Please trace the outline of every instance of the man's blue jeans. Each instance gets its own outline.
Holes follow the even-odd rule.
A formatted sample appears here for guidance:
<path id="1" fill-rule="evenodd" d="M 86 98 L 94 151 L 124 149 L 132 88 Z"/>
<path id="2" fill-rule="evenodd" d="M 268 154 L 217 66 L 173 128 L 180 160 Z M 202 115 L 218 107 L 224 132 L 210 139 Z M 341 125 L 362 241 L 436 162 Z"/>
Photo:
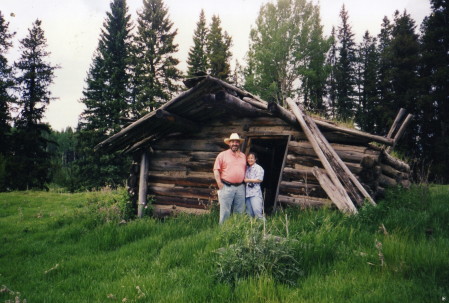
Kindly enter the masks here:
<path id="1" fill-rule="evenodd" d="M 220 214 L 219 223 L 221 224 L 233 213 L 245 213 L 245 185 L 242 183 L 241 185 L 237 186 L 224 185 L 222 189 L 218 191 L 218 195 L 220 206 Z"/>

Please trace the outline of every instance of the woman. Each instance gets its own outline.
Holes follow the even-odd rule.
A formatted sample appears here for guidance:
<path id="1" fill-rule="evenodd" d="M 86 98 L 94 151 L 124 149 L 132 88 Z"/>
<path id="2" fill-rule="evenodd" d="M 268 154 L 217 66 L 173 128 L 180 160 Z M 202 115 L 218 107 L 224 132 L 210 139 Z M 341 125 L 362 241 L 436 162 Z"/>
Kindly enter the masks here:
<path id="1" fill-rule="evenodd" d="M 264 174 L 264 170 L 261 166 L 256 163 L 257 159 L 257 155 L 253 152 L 250 152 L 247 156 L 247 160 L 248 166 L 246 172 L 244 181 L 246 184 L 246 211 L 251 217 L 255 217 L 259 219 L 263 219 L 263 199 L 261 187 L 260 185 L 263 180 Z"/>

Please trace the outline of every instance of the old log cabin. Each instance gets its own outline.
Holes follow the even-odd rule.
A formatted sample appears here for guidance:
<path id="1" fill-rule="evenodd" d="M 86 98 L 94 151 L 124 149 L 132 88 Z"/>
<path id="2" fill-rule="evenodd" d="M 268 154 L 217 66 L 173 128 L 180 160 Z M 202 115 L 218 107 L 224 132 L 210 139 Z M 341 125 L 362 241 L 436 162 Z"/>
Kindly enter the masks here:
<path id="1" fill-rule="evenodd" d="M 128 181 L 128 190 L 139 199 L 139 214 L 146 201 L 147 194 L 153 196 L 155 211 L 177 210 L 201 212 L 206 211 L 210 205 L 217 202 L 216 187 L 212 169 L 216 155 L 229 147 L 222 140 L 235 132 L 245 139 L 241 149 L 246 153 L 253 149 L 259 156 L 259 164 L 266 170 L 263 184 L 265 212 L 269 213 L 280 205 L 294 205 L 304 207 L 313 207 L 331 204 L 334 200 L 324 186 L 319 171 L 325 171 L 323 164 L 305 132 L 293 113 L 273 103 L 268 103 L 247 92 L 227 83 L 209 76 L 205 76 L 184 81 L 189 89 L 159 108 L 136 121 L 96 146 L 104 152 L 120 150 L 134 155 L 134 161 Z M 315 122 L 331 149 L 373 198 L 377 198 L 387 186 L 408 186 L 410 169 L 407 164 L 389 155 L 385 149 L 394 145 L 397 138 L 393 138 L 394 128 L 387 138 L 339 126 L 314 118 Z"/>

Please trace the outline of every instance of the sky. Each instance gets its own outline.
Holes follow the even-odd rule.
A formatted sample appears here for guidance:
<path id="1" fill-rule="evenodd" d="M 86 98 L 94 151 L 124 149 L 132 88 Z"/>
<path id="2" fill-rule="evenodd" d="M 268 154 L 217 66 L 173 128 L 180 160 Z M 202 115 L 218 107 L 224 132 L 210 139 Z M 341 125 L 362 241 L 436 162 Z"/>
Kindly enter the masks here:
<path id="1" fill-rule="evenodd" d="M 79 116 L 85 107 L 80 101 L 93 54 L 97 47 L 101 29 L 106 16 L 106 12 L 110 11 L 110 0 L 0 0 L 0 10 L 8 23 L 10 32 L 16 32 L 13 49 L 7 54 L 11 63 L 20 57 L 19 41 L 28 35 L 28 30 L 36 19 L 40 19 L 47 39 L 47 50 L 52 53 L 47 60 L 53 64 L 62 67 L 55 72 L 55 79 L 50 89 L 56 100 L 52 101 L 48 107 L 43 121 L 49 123 L 54 130 L 60 131 L 69 126 L 76 127 Z M 233 55 L 232 64 L 237 60 L 243 65 L 248 46 L 250 29 L 254 26 L 260 7 L 270 1 L 266 0 L 163 0 L 169 11 L 169 17 L 178 31 L 175 41 L 179 46 L 177 57 L 181 62 L 178 67 L 185 72 L 188 52 L 193 43 L 192 37 L 202 8 L 209 23 L 213 15 L 219 15 L 223 28 L 233 39 L 232 51 Z M 416 22 L 417 32 L 424 17 L 430 14 L 430 5 L 428 0 L 312 0 L 313 3 L 320 5 L 320 12 L 325 35 L 329 36 L 333 26 L 337 27 L 340 23 L 339 13 L 344 3 L 349 15 L 349 22 L 355 35 L 356 42 L 360 41 L 366 30 L 372 35 L 378 35 L 384 15 L 392 21 L 395 10 L 402 12 L 406 10 Z M 136 12 L 142 9 L 142 0 L 127 0 L 129 11 L 134 22 L 137 18 Z"/>

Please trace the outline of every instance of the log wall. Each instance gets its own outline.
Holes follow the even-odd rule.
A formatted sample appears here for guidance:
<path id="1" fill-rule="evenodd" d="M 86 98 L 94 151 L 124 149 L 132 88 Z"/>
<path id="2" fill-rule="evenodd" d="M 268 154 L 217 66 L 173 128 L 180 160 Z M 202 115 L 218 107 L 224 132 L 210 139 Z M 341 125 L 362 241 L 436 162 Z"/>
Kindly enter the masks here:
<path id="1" fill-rule="evenodd" d="M 149 154 L 148 195 L 154 195 L 157 204 L 168 205 L 176 205 L 189 208 L 206 208 L 217 201 L 216 190 L 216 185 L 213 174 L 213 165 L 217 154 L 229 147 L 222 140 L 235 131 L 244 138 L 251 136 L 291 136 L 281 182 L 279 188 L 278 201 L 285 204 L 307 206 L 319 206 L 329 204 L 327 196 L 312 173 L 312 167 L 323 168 L 312 147 L 298 127 L 294 127 L 275 117 L 264 117 L 244 118 L 230 117 L 204 125 L 197 134 L 167 136 L 152 145 L 152 150 Z M 395 159 L 388 155 L 380 149 L 356 138 L 333 131 L 322 132 L 337 153 L 371 195 L 375 198 L 382 193 L 385 187 L 399 185 L 407 186 L 409 177 L 409 167 L 401 161 L 395 163 Z"/>

